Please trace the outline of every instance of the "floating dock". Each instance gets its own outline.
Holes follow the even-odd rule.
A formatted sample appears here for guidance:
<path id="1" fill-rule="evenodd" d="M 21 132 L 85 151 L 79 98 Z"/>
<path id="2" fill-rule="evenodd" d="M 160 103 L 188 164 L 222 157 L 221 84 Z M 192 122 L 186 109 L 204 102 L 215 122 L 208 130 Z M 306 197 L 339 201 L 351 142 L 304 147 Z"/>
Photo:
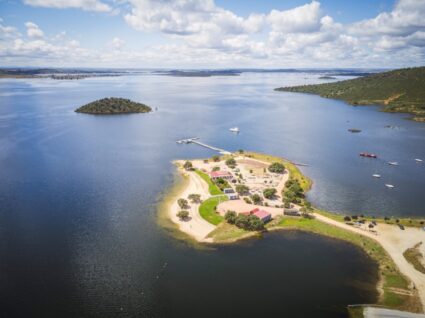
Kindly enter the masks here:
<path id="1" fill-rule="evenodd" d="M 227 155 L 231 154 L 231 152 L 213 146 L 200 142 L 198 137 L 192 137 L 194 138 L 190 138 L 179 140 L 177 140 L 176 143 L 181 144 L 189 144 L 191 143 L 196 144 L 203 147 L 219 152 L 220 154 Z"/>

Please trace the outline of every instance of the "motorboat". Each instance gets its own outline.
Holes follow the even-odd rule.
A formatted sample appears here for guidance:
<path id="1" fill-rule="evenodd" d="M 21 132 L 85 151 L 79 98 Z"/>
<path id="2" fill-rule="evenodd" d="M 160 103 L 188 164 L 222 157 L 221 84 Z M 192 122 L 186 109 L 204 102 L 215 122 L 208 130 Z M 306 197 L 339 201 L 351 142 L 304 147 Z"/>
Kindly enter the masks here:
<path id="1" fill-rule="evenodd" d="M 372 176 L 375 178 L 381 178 L 381 175 L 379 174 L 373 174 Z"/>
<path id="2" fill-rule="evenodd" d="M 386 187 L 391 189 L 395 187 L 394 185 L 390 184 L 385 184 Z"/>
<path id="3" fill-rule="evenodd" d="M 360 156 L 370 158 L 377 158 L 377 155 L 372 153 L 363 152 L 359 154 Z"/>
<path id="4" fill-rule="evenodd" d="M 399 165 L 398 162 L 392 161 L 387 163 L 390 165 L 397 166 Z"/>
<path id="5" fill-rule="evenodd" d="M 423 162 L 423 160 L 421 159 L 415 159 L 416 162 Z"/>
<path id="6" fill-rule="evenodd" d="M 238 127 L 234 127 L 229 129 L 232 133 L 233 132 L 239 133 L 240 131 Z"/>

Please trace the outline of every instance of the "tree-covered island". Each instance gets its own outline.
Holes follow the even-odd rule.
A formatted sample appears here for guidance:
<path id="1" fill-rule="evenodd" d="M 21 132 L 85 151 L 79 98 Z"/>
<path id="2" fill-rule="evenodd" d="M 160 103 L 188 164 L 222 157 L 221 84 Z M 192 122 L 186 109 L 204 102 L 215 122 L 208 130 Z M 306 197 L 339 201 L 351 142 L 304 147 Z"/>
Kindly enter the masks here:
<path id="1" fill-rule="evenodd" d="M 153 111 L 150 107 L 144 104 L 132 101 L 128 99 L 120 98 L 112 98 L 106 98 L 100 99 L 82 106 L 74 111 L 78 113 L 97 114 L 114 114 L 137 113 L 145 113 Z"/>

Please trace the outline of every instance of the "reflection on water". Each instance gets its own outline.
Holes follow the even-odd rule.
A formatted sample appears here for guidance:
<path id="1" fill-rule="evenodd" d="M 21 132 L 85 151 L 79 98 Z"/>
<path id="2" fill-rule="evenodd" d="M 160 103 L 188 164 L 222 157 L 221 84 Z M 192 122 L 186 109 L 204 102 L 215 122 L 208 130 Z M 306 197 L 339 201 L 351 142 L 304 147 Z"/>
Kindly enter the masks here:
<path id="1" fill-rule="evenodd" d="M 338 101 L 326 100 L 315 96 L 273 92 L 273 87 L 314 82 L 318 75 L 300 74 L 244 74 L 238 77 L 180 78 L 153 75 L 87 79 L 79 81 L 29 80 L 0 80 L 0 295 L 3 317 L 144 317 L 241 315 L 248 316 L 260 315 L 294 317 L 341 317 L 341 311 L 347 303 L 373 302 L 376 296 L 371 287 L 376 280 L 376 272 L 368 258 L 349 245 L 301 233 L 273 233 L 260 240 L 249 241 L 233 246 L 221 246 L 211 250 L 199 250 L 173 239 L 157 226 L 155 205 L 158 196 L 173 180 L 173 159 L 211 156 L 213 152 L 194 145 L 177 145 L 174 140 L 195 136 L 208 143 L 228 150 L 247 149 L 279 155 L 311 165 L 302 170 L 315 181 L 309 198 L 316 204 L 331 210 L 393 215 L 425 215 L 420 199 L 425 193 L 425 166 L 414 162 L 413 158 L 425 158 L 425 125 L 404 120 L 404 115 L 384 114 L 372 108 L 349 107 Z M 123 116 L 90 116 L 72 112 L 80 105 L 105 96 L 128 97 L 158 108 L 157 113 Z M 358 157 L 360 151 L 377 152 L 382 159 L 369 160 Z M 230 134 L 228 128 L 240 126 L 241 134 Z M 347 128 L 362 128 L 361 134 L 349 134 Z M 388 181 L 398 186 L 392 191 L 382 185 Z M 391 167 L 384 163 L 397 160 L 401 166 Z M 374 180 L 371 175 L 377 172 L 383 175 L 382 180 Z M 399 127 L 394 129 L 384 128 L 388 124 Z"/>

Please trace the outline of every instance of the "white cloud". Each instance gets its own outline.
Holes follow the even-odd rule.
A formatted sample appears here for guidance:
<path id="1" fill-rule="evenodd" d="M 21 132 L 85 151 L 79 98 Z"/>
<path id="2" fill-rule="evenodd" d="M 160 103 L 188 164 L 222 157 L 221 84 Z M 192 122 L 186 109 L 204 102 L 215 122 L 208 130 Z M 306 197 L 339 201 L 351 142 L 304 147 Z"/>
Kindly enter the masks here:
<path id="1" fill-rule="evenodd" d="M 25 25 L 27 29 L 27 36 L 31 38 L 42 38 L 44 35 L 43 31 L 38 27 L 38 25 L 32 22 L 26 22 Z"/>
<path id="2" fill-rule="evenodd" d="M 87 11 L 107 12 L 111 12 L 112 8 L 109 5 L 97 0 L 24 0 L 24 3 L 28 5 L 39 7 L 56 8 L 60 9 L 69 8 L 74 8 L 81 9 Z"/>
<path id="3" fill-rule="evenodd" d="M 118 50 L 122 49 L 125 45 L 125 41 L 117 37 L 114 37 L 110 43 L 110 47 L 111 45 L 114 49 Z"/>

